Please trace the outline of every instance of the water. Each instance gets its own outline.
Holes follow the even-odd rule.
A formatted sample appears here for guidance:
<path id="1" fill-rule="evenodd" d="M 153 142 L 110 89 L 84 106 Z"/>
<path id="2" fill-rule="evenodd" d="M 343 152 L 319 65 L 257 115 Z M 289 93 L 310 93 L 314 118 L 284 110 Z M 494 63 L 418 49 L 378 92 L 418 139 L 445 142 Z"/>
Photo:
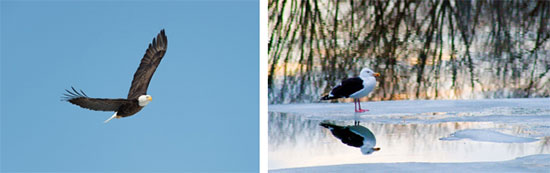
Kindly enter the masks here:
<path id="1" fill-rule="evenodd" d="M 315 109 L 315 104 L 305 105 L 281 105 L 270 107 L 269 120 L 268 169 L 274 169 L 362 163 L 426 162 L 469 162 L 502 161 L 535 154 L 550 154 L 550 139 L 548 122 L 550 115 L 548 108 L 544 108 L 545 104 L 537 104 L 540 100 L 527 100 L 506 101 L 502 104 L 497 101 L 484 102 L 486 107 L 475 112 L 470 110 L 450 111 L 454 107 L 447 104 L 441 104 L 449 108 L 441 108 L 421 101 L 393 102 L 377 103 L 389 106 L 409 105 L 418 103 L 418 109 L 409 110 L 414 113 L 391 113 L 399 110 L 392 110 L 383 114 L 376 114 L 374 110 L 366 114 L 353 114 L 353 104 L 351 104 L 351 114 L 346 104 L 320 104 Z M 321 121 L 343 126 L 351 126 L 356 123 L 370 130 L 376 138 L 376 145 L 380 150 L 368 155 L 364 155 L 359 148 L 353 147 L 343 143 L 326 128 L 320 126 Z M 450 137 L 454 132 L 470 129 L 479 129 L 471 139 L 441 140 Z M 424 110 L 441 109 L 447 112 L 423 112 L 418 110 Z M 488 139 L 493 142 L 486 142 L 479 139 Z M 370 109 L 382 109 L 385 107 L 374 107 Z M 481 104 L 474 101 L 466 104 Z"/>

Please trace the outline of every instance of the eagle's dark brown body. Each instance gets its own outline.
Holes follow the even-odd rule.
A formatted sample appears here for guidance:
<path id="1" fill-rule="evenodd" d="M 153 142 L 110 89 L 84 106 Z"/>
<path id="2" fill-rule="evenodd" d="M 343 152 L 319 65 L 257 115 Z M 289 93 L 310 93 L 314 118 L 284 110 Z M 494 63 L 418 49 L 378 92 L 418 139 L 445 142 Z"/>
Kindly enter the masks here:
<path id="1" fill-rule="evenodd" d="M 117 113 L 118 116 L 125 117 L 133 115 L 140 111 L 143 107 L 144 106 L 139 106 L 137 99 L 135 99 L 130 103 L 122 104 L 118 110 Z"/>

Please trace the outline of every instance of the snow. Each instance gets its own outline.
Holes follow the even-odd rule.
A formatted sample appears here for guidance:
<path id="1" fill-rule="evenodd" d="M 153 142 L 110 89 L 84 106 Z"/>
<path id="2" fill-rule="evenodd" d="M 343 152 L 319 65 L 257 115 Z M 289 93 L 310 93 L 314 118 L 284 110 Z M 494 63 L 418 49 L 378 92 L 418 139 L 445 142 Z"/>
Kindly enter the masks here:
<path id="1" fill-rule="evenodd" d="M 478 172 L 482 173 L 489 172 L 549 172 L 550 168 L 550 154 L 540 154 L 538 155 L 533 155 L 525 157 L 521 157 L 510 161 L 492 162 L 459 163 L 416 163 L 412 162 L 404 163 L 392 163 L 370 164 L 351 164 L 343 165 L 325 166 L 311 167 L 272 170 L 268 171 L 274 173 L 297 172 L 314 172 L 318 173 L 325 172 L 464 172 L 473 173 Z"/>
<path id="2" fill-rule="evenodd" d="M 454 140 L 469 139 L 475 141 L 488 142 L 511 143 L 524 143 L 538 141 L 538 139 L 533 138 L 519 137 L 494 131 L 483 129 L 468 129 L 464 130 L 461 130 L 453 133 L 448 137 L 441 138 L 440 140 Z"/>
<path id="3" fill-rule="evenodd" d="M 274 172 L 363 172 L 367 171 L 386 172 L 434 171 L 451 168 L 463 172 L 482 172 L 491 171 L 520 172 L 550 170 L 550 98 L 530 98 L 526 99 L 449 100 L 423 100 L 362 102 L 362 107 L 371 110 L 365 113 L 354 113 L 353 103 L 322 103 L 269 105 L 269 125 L 268 168 Z M 319 127 L 319 122 L 328 120 L 340 125 L 350 125 L 357 121 L 373 132 L 377 140 L 377 145 L 381 150 L 371 155 L 365 156 L 360 153 L 359 149 L 347 146 L 332 136 L 328 130 Z"/>

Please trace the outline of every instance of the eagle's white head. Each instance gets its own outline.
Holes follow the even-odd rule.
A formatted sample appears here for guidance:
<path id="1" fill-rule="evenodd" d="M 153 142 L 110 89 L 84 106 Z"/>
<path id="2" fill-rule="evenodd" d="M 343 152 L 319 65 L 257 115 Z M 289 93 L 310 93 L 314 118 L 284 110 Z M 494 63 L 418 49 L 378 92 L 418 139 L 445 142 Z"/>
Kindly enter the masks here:
<path id="1" fill-rule="evenodd" d="M 138 97 L 138 102 L 139 106 L 143 106 L 142 107 L 147 105 L 151 100 L 152 102 L 152 97 L 149 95 L 142 95 Z"/>

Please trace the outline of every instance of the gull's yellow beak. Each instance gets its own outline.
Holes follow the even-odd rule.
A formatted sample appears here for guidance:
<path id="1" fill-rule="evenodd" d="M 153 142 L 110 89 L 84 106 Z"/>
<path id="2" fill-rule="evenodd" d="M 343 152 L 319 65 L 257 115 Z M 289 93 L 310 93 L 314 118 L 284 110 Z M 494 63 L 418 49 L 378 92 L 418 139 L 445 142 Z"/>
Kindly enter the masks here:
<path id="1" fill-rule="evenodd" d="M 374 73 L 375 78 L 376 77 L 379 77 L 380 75 L 380 73 Z"/>
<path id="2" fill-rule="evenodd" d="M 152 97 L 148 97 L 148 100 L 151 101 L 152 101 Z"/>

